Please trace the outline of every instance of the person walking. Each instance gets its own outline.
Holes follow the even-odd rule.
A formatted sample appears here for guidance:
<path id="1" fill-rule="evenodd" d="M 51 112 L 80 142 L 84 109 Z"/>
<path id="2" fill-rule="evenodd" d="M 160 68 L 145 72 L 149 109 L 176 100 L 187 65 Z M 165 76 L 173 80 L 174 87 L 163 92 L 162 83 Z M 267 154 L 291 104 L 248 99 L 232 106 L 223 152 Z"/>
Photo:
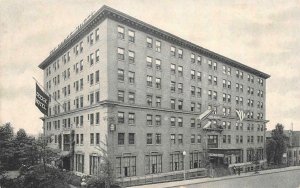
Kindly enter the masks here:
<path id="1" fill-rule="evenodd" d="M 240 167 L 236 170 L 238 170 L 238 174 L 240 177 L 241 168 Z"/>
<path id="2" fill-rule="evenodd" d="M 237 167 L 233 166 L 233 172 L 235 176 L 236 174 L 236 168 Z"/>

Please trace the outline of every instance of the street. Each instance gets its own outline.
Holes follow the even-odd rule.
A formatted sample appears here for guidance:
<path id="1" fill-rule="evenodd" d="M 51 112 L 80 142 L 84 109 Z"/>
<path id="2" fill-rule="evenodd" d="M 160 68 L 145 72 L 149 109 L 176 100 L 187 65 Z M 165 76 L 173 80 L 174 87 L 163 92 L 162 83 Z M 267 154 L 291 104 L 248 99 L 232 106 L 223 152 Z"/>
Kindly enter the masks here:
<path id="1" fill-rule="evenodd" d="M 176 186 L 174 187 L 183 188 L 197 188 L 201 187 L 218 188 L 228 188 L 243 187 L 250 188 L 254 187 L 256 188 L 260 187 L 267 188 L 293 188 L 300 187 L 300 170 L 294 170 L 292 171 L 288 171 L 278 172 L 270 174 L 264 174 L 249 176 L 245 176 L 237 178 L 231 179 L 225 179 L 217 181 L 205 182 L 181 186 Z"/>

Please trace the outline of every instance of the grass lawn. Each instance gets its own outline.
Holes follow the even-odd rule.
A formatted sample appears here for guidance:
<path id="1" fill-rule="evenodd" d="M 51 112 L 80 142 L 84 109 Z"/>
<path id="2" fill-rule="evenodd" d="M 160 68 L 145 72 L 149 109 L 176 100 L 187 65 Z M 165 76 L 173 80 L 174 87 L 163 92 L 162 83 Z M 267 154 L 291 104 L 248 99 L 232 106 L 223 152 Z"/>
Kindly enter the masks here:
<path id="1" fill-rule="evenodd" d="M 18 170 L 14 171 L 7 171 L 4 175 L 9 179 L 14 179 L 18 177 L 20 173 L 19 172 Z"/>

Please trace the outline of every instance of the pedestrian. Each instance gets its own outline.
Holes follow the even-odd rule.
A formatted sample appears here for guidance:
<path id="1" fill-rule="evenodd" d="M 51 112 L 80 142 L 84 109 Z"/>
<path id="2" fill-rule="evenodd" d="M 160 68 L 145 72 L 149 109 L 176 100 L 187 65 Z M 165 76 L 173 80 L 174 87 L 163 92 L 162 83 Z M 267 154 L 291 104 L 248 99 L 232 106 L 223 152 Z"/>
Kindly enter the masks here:
<path id="1" fill-rule="evenodd" d="M 240 177 L 241 168 L 238 168 L 238 174 Z"/>
<path id="2" fill-rule="evenodd" d="M 235 176 L 236 174 L 236 168 L 237 167 L 233 166 L 233 172 Z"/>

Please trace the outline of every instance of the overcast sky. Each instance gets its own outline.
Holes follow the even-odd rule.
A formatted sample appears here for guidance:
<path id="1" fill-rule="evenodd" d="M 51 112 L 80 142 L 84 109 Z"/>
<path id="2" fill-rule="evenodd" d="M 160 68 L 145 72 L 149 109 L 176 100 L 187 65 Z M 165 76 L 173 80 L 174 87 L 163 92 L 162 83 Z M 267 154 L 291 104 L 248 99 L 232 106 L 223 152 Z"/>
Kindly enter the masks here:
<path id="1" fill-rule="evenodd" d="M 271 78 L 267 80 L 266 103 L 267 113 L 265 118 L 269 120 L 268 129 L 273 128 L 277 122 L 284 124 L 286 129 L 290 129 L 293 121 L 295 130 L 300 130 L 300 1 L 216 1 L 184 0 L 166 0 L 162 1 L 154 0 L 113 0 L 109 1 L 93 0 L 34 1 L 30 0 L 0 0 L 0 110 L 0 123 L 11 122 L 16 130 L 22 127 L 32 135 L 42 131 L 42 122 L 39 118 L 43 114 L 34 106 L 35 94 L 35 84 L 33 76 L 42 82 L 42 71 L 37 66 L 48 56 L 50 51 L 56 46 L 92 12 L 97 10 L 105 4 L 134 17 L 208 49 L 270 74 Z"/>

